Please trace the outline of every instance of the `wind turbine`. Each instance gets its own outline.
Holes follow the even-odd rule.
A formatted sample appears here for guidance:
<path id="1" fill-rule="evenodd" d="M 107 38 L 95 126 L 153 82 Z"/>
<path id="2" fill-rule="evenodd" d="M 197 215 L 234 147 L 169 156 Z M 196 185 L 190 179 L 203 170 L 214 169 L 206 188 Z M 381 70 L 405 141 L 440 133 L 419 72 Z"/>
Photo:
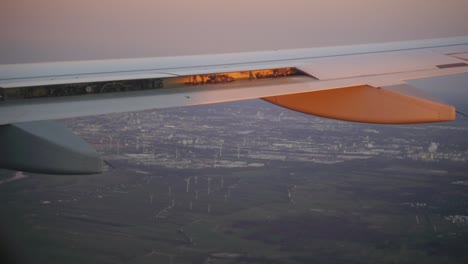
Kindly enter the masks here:
<path id="1" fill-rule="evenodd" d="M 294 200 L 292 199 L 291 190 L 288 188 L 287 187 L 288 196 L 290 203 L 293 203 L 294 205 Z"/>
<path id="2" fill-rule="evenodd" d="M 210 187 L 211 179 L 211 177 L 208 177 L 207 182 L 208 180 L 208 187 L 207 192 L 209 196 L 210 194 L 210 189 L 211 185 Z"/>
<path id="3" fill-rule="evenodd" d="M 109 140 L 109 150 L 112 150 L 112 136 L 110 136 L 112 135 L 108 136 Z"/>
<path id="4" fill-rule="evenodd" d="M 278 121 L 281 121 L 281 117 L 284 115 L 282 111 L 278 117 Z"/>
<path id="5" fill-rule="evenodd" d="M 188 193 L 189 192 L 190 180 L 191 177 L 190 177 L 186 179 L 185 178 L 186 184 L 186 192 Z"/>

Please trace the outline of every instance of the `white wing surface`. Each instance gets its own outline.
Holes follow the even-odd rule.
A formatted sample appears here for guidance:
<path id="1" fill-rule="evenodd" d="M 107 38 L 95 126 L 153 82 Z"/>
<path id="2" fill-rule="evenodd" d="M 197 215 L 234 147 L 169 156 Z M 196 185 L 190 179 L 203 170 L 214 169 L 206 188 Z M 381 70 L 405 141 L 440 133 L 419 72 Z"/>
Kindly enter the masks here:
<path id="1" fill-rule="evenodd" d="M 468 110 L 468 37 L 451 38 L 292 50 L 153 58 L 0 65 L 0 158 L 0 167 L 37 172 L 56 173 L 95 173 L 101 170 L 99 156 L 81 140 L 72 140 L 72 133 L 43 120 L 57 119 L 109 113 L 205 104 L 260 98 L 277 105 L 294 110 L 318 116 L 358 122 L 394 124 L 437 122 L 455 120 L 457 112 L 466 115 Z M 47 149 L 48 156 L 38 153 L 35 149 Z M 20 148 L 17 142 L 23 142 Z"/>
<path id="2" fill-rule="evenodd" d="M 437 76 L 463 74 L 468 72 L 468 37 L 451 38 L 319 48 L 241 53 L 154 58 L 22 64 L 0 65 L 0 87 L 2 87 L 2 102 L 0 102 L 0 124 L 64 118 L 107 113 L 203 104 L 258 98 L 262 98 L 359 86 L 365 86 L 382 89 L 386 87 L 404 84 L 411 80 Z M 235 79 L 236 76 L 261 70 L 272 70 L 268 76 Z M 274 76 L 273 70 L 283 71 L 292 67 L 297 73 L 284 76 Z M 419 120 L 405 120 L 398 117 L 393 121 L 383 121 L 383 123 L 413 123 Z M 228 77 L 228 81 L 205 81 L 213 75 Z M 367 122 L 380 123 L 378 119 L 367 120 L 356 117 L 348 120 Z M 420 122 L 441 121 L 445 120 L 421 118 Z M 365 104 L 365 97 L 355 103 Z M 295 106 L 282 105 L 291 109 Z M 331 114 L 332 118 L 342 118 Z M 406 94 L 401 89 L 399 93 Z"/>

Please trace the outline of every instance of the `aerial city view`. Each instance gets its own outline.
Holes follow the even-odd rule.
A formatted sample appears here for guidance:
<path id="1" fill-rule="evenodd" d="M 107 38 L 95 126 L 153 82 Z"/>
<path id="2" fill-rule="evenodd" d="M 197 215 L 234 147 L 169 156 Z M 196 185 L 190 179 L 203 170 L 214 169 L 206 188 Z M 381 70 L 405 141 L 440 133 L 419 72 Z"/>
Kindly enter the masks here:
<path id="1" fill-rule="evenodd" d="M 259 99 L 241 102 L 75 118 L 60 121 L 98 150 L 105 161 L 105 172 L 100 175 L 45 175 L 2 170 L 0 179 L 2 254 L 23 263 L 388 263 L 466 263 L 468 253 L 468 125 L 466 117 L 455 122 L 396 126 L 358 124 L 315 117 L 280 108 Z"/>
<path id="2" fill-rule="evenodd" d="M 0 0 L 0 264 L 302 264 L 467 264 L 468 256 L 468 0 L 379 0 L 238 0 L 234 1 L 64 0 Z"/>

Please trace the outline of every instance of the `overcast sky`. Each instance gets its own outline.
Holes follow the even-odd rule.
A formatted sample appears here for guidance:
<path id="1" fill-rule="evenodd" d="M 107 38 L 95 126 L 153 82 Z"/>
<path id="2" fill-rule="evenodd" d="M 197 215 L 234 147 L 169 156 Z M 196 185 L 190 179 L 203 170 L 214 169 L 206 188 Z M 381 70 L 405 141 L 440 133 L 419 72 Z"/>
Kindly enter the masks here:
<path id="1" fill-rule="evenodd" d="M 468 35 L 468 0 L 264 0 L 185 0 L 11 0 L 0 0 L 0 64 L 25 62 L 160 56 L 295 48 L 429 38 Z"/>

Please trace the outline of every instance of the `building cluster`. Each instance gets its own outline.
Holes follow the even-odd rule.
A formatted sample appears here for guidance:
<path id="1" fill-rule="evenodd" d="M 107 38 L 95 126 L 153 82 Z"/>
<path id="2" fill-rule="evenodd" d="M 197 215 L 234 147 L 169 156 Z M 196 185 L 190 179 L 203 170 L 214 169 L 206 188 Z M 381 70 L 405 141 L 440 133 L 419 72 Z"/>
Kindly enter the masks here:
<path id="1" fill-rule="evenodd" d="M 467 224 L 468 222 L 468 216 L 464 215 L 448 215 L 450 216 L 445 216 L 444 219 L 448 221 L 453 223 L 454 224 Z"/>
<path id="2" fill-rule="evenodd" d="M 342 122 L 296 114 L 273 106 L 256 106 L 251 104 L 240 106 L 232 104 L 208 107 L 181 108 L 165 110 L 115 114 L 68 121 L 73 130 L 97 148 L 102 153 L 110 159 L 129 159 L 141 164 L 177 168 L 202 168 L 215 167 L 219 168 L 260 167 L 270 162 L 293 161 L 332 164 L 351 160 L 368 159 L 374 157 L 417 160 L 428 162 L 449 161 L 464 162 L 468 161 L 468 153 L 466 149 L 454 149 L 424 137 L 424 130 L 417 126 L 407 126 L 403 128 L 393 128 L 389 132 L 386 126 L 371 126 L 346 122 Z"/>

